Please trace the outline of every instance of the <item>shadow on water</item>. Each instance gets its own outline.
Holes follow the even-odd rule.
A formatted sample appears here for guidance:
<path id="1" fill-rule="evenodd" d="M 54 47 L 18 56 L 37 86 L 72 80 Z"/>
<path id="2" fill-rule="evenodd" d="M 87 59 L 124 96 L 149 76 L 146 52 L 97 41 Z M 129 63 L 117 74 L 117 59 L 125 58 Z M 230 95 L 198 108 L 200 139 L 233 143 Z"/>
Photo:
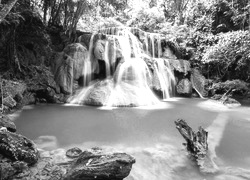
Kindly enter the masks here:
<path id="1" fill-rule="evenodd" d="M 208 100 L 175 98 L 164 102 L 156 106 L 149 106 L 133 108 L 100 108 L 85 106 L 79 106 L 39 105 L 23 110 L 16 119 L 16 123 L 18 132 L 35 141 L 39 148 L 46 150 L 54 150 L 58 148 L 66 148 L 77 146 L 83 149 L 89 148 L 95 146 L 101 146 L 127 152 L 135 157 L 137 161 L 132 170 L 130 176 L 125 179 L 130 180 L 164 180 L 168 179 L 172 180 L 185 179 L 229 180 L 246 179 L 250 165 L 250 144 L 247 143 L 250 136 L 250 128 L 249 109 L 245 107 L 243 108 L 229 109 L 222 105 Z M 179 118 L 185 119 L 194 130 L 197 130 L 198 126 L 202 126 L 209 131 L 209 149 L 216 163 L 221 171 L 217 174 L 203 175 L 199 173 L 196 164 L 189 159 L 186 151 L 182 144 L 184 140 L 176 129 L 174 121 Z"/>

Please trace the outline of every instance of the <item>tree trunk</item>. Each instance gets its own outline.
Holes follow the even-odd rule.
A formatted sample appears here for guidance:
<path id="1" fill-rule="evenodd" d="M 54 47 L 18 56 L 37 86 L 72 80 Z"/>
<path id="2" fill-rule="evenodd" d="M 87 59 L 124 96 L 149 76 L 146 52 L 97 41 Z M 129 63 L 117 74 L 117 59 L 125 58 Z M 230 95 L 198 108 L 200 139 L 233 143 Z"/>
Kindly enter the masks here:
<path id="1" fill-rule="evenodd" d="M 198 132 L 195 133 L 192 129 L 184 120 L 180 119 L 179 118 L 176 122 L 175 120 L 176 127 L 187 143 L 186 146 L 187 150 L 190 154 L 196 161 L 202 173 L 214 173 L 218 171 L 218 167 L 217 166 L 210 157 L 208 151 L 208 144 L 207 142 L 208 132 L 206 131 L 201 127 L 200 126 Z"/>
<path id="2" fill-rule="evenodd" d="M 4 3 L 3 7 L 0 12 L 0 24 L 2 22 L 11 10 L 15 4 L 16 4 L 17 0 L 9 0 L 5 5 Z"/>

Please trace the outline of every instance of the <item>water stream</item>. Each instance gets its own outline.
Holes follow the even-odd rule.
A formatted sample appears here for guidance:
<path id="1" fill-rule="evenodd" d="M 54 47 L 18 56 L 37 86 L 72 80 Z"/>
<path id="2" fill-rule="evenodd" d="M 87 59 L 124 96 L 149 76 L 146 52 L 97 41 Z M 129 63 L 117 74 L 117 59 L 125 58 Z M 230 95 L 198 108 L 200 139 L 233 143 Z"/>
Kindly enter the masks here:
<path id="1" fill-rule="evenodd" d="M 136 161 L 129 176 L 126 180 L 204 180 L 225 180 L 250 179 L 250 145 L 249 141 L 250 133 L 250 107 L 240 107 L 231 109 L 210 100 L 202 99 L 194 99 L 174 98 L 154 106 L 148 106 L 133 108 L 101 108 L 86 106 L 60 105 L 39 105 L 26 107 L 17 117 L 15 121 L 19 133 L 20 133 L 35 141 L 39 149 L 47 151 L 51 151 L 61 148 L 66 149 L 76 146 L 84 149 L 96 146 L 115 149 L 119 151 L 127 152 L 135 157 Z M 219 170 L 217 174 L 201 174 L 194 162 L 189 159 L 185 148 L 182 144 L 184 140 L 175 127 L 174 121 L 179 118 L 184 118 L 195 131 L 200 125 L 207 129 L 209 133 L 208 141 L 210 153 Z"/>

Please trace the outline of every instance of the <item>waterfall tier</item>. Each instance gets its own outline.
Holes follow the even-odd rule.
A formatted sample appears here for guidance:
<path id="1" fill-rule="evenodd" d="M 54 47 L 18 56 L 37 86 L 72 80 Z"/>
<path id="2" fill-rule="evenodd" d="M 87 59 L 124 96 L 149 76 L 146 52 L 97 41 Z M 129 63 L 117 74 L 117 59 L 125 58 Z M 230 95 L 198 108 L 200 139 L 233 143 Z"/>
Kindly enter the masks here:
<path id="1" fill-rule="evenodd" d="M 162 34 L 147 33 L 135 28 L 129 28 L 125 27 L 117 28 L 113 28 L 102 29 L 97 33 L 92 35 L 90 39 L 87 59 L 84 61 L 81 80 L 84 87 L 76 92 L 75 95 L 70 98 L 70 103 L 98 105 L 115 106 L 138 106 L 151 105 L 159 103 L 159 100 L 153 91 L 160 92 L 160 98 L 165 99 L 172 97 L 175 92 L 175 77 L 166 56 L 169 56 L 171 51 L 167 52 L 166 39 Z M 82 44 L 82 36 L 78 39 Z"/>

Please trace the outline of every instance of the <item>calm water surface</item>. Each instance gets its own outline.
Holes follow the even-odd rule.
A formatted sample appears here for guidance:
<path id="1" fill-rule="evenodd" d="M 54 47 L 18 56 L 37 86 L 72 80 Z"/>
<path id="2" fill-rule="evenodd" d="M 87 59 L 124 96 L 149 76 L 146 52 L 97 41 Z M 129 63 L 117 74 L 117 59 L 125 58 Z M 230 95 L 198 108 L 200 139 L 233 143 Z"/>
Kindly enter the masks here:
<path id="1" fill-rule="evenodd" d="M 72 147 L 77 146 L 83 149 L 99 146 L 124 151 L 132 155 L 137 159 L 127 180 L 184 180 L 189 179 L 196 180 L 225 180 L 250 179 L 250 108 L 246 107 L 228 108 L 211 100 L 175 98 L 153 107 L 129 108 L 100 108 L 85 106 L 39 105 L 26 107 L 17 117 L 15 122 L 17 126 L 18 132 L 35 141 L 39 148 L 50 151 L 60 148 L 66 149 Z M 194 163 L 188 158 L 185 148 L 182 144 L 184 140 L 175 127 L 174 121 L 179 118 L 185 119 L 191 127 L 195 130 L 200 126 L 204 127 L 209 133 L 208 142 L 211 153 L 214 157 L 214 160 L 220 169 L 219 173 L 213 174 L 201 174 Z"/>

